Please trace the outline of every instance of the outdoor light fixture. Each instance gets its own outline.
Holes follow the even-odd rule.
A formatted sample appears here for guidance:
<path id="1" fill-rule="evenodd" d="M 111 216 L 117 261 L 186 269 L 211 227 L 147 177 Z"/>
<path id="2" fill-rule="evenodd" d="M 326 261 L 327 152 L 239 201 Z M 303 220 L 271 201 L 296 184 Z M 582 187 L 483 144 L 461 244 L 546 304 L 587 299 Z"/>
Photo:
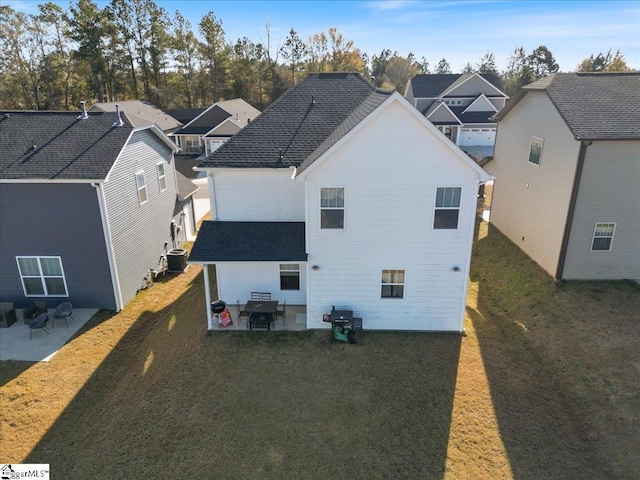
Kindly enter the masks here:
<path id="1" fill-rule="evenodd" d="M 321 268 L 317 265 L 313 265 L 312 268 L 312 270 L 316 271 L 320 269 Z"/>
<path id="2" fill-rule="evenodd" d="M 457 266 L 453 266 L 455 267 L 452 267 L 452 271 L 457 272 L 461 271 L 459 270 L 461 269 Z"/>

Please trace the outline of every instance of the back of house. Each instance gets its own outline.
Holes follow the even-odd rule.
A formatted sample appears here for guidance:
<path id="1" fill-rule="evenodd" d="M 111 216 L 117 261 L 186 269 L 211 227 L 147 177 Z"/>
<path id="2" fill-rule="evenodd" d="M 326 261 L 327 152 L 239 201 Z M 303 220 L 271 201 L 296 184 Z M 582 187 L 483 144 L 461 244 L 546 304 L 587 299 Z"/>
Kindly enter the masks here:
<path id="1" fill-rule="evenodd" d="M 363 318 L 365 329 L 437 330 L 462 331 L 478 185 L 491 178 L 397 93 L 379 91 L 359 74 L 347 73 L 311 74 L 274 103 L 233 138 L 200 164 L 199 169 L 207 172 L 210 184 L 212 221 L 203 223 L 189 261 L 215 267 L 219 299 L 245 304 L 251 291 L 270 292 L 273 300 L 307 306 L 305 323 L 308 328 L 324 328 L 323 315 L 333 308 L 348 310 Z"/>

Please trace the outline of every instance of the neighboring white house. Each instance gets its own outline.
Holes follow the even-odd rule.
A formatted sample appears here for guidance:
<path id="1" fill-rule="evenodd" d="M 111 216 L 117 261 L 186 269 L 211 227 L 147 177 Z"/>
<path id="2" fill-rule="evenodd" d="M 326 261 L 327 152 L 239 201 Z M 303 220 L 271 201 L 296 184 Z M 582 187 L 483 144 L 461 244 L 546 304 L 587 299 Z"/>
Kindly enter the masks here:
<path id="1" fill-rule="evenodd" d="M 364 319 L 364 329 L 462 331 L 473 235 L 478 187 L 492 178 L 440 132 L 398 93 L 379 91 L 359 74 L 349 73 L 310 74 L 198 167 L 208 173 L 212 220 L 203 223 L 191 253 L 189 262 L 215 266 L 219 298 L 231 303 L 248 301 L 250 291 L 268 291 L 280 303 L 306 305 L 308 328 L 326 328 L 321 319 L 332 307 L 353 310 L 355 315 Z"/>
<path id="2" fill-rule="evenodd" d="M 261 113 L 245 101 L 238 98 L 217 102 L 187 123 L 180 129 L 173 133 L 173 138 L 184 154 L 208 156 L 251 121 Z"/>
<path id="3" fill-rule="evenodd" d="M 494 159 L 485 167 L 496 178 L 491 209 L 491 222 L 551 275 L 558 279 L 640 279 L 640 73 L 572 73 L 552 75 L 527 85 L 497 116 L 499 124 Z"/>
<path id="4" fill-rule="evenodd" d="M 405 98 L 411 103 L 430 121 L 458 146 L 479 158 L 491 154 L 495 143 L 496 123 L 490 118 L 503 108 L 508 97 L 503 91 L 501 79 L 495 74 L 469 73 L 471 74 L 420 74 L 415 76 L 408 82 L 405 92 Z"/>

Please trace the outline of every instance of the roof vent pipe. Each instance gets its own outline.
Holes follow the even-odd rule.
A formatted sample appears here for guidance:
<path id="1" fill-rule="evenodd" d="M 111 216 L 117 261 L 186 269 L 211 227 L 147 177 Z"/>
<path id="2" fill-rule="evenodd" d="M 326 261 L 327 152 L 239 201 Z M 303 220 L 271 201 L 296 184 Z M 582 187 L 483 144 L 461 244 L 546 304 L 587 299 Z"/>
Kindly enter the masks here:
<path id="1" fill-rule="evenodd" d="M 80 102 L 82 111 L 80 115 L 76 118 L 79 119 L 87 119 L 89 116 L 86 109 L 85 101 L 82 101 Z"/>
<path id="2" fill-rule="evenodd" d="M 375 76 L 373 75 L 371 75 L 370 80 L 373 85 L 375 82 Z"/>
<path id="3" fill-rule="evenodd" d="M 315 105 L 315 99 L 313 95 L 312 94 L 311 105 Z"/>
<path id="4" fill-rule="evenodd" d="M 115 105 L 117 116 L 118 117 L 116 122 L 111 126 L 115 127 L 120 127 L 124 125 L 124 122 L 121 117 L 121 114 L 118 103 L 117 105 L 116 103 Z"/>

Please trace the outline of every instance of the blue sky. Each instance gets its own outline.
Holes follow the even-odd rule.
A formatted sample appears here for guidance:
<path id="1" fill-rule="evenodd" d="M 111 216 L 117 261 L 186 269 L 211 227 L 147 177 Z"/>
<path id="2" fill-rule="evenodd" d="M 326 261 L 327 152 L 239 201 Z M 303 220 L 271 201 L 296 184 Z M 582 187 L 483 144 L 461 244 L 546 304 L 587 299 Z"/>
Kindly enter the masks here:
<path id="1" fill-rule="evenodd" d="M 386 1 L 324 1 L 156 0 L 172 16 L 177 8 L 197 29 L 197 22 L 210 10 L 222 21 L 227 40 L 231 42 L 245 36 L 256 42 L 267 43 L 266 24 L 270 25 L 272 52 L 283 43 L 292 26 L 303 40 L 313 34 L 335 27 L 358 48 L 371 56 L 389 48 L 404 56 L 411 52 L 418 58 L 425 56 L 433 68 L 443 56 L 449 61 L 454 72 L 460 71 L 467 62 L 474 64 L 488 51 L 494 52 L 499 70 L 505 69 L 507 58 L 517 46 L 523 46 L 528 53 L 543 43 L 550 49 L 563 71 L 572 71 L 580 61 L 592 54 L 620 49 L 630 67 L 640 70 L 640 1 L 553 1 L 448 0 L 432 1 L 396 0 Z M 18 10 L 35 12 L 38 0 L 0 0 L 0 4 L 9 5 Z M 69 1 L 55 1 L 66 8 Z M 109 2 L 97 1 L 101 7 Z"/>

